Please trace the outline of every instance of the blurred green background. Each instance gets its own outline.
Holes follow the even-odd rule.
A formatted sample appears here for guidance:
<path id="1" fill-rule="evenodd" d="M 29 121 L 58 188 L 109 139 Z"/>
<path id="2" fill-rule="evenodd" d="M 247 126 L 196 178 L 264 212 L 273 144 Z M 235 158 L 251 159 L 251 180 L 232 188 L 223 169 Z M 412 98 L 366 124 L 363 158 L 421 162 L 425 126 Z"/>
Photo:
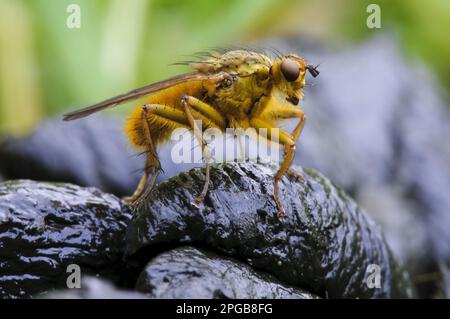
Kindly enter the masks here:
<path id="1" fill-rule="evenodd" d="M 450 29 L 450 0 L 410 1 L 392 1 L 330 0 L 308 1 L 282 0 L 230 0 L 226 1 L 198 0 L 186 1 L 176 0 L 0 0 L 0 133 L 25 134 L 43 118 L 86 105 L 186 70 L 182 66 L 167 66 L 174 62 L 187 59 L 186 55 L 212 47 L 251 43 L 268 38 L 298 35 L 307 35 L 332 45 L 347 46 L 378 33 L 390 33 L 397 39 L 406 55 L 413 59 L 423 60 L 435 73 L 446 89 L 450 88 L 450 42 L 447 34 Z M 366 25 L 367 14 L 366 9 L 371 2 L 381 5 L 382 29 L 369 29 Z M 65 23 L 70 14 L 66 11 L 69 4 L 78 4 L 81 9 L 81 28 L 69 29 Z M 128 111 L 127 107 L 118 108 L 118 112 Z"/>

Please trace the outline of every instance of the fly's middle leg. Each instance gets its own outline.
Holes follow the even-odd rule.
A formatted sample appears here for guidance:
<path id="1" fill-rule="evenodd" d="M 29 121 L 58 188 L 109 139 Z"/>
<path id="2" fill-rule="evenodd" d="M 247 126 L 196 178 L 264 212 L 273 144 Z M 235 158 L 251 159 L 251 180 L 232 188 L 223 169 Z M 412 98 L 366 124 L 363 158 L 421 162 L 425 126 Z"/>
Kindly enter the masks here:
<path id="1" fill-rule="evenodd" d="M 226 120 L 218 111 L 208 104 L 192 96 L 184 95 L 181 100 L 187 118 L 195 137 L 199 142 L 202 149 L 203 159 L 205 163 L 205 179 L 202 191 L 194 200 L 191 204 L 198 208 L 204 200 L 208 190 L 210 179 L 210 164 L 212 160 L 211 155 L 203 138 L 202 130 L 197 125 L 194 115 L 198 118 L 196 119 L 206 120 L 206 126 L 222 129 L 226 126 Z"/>

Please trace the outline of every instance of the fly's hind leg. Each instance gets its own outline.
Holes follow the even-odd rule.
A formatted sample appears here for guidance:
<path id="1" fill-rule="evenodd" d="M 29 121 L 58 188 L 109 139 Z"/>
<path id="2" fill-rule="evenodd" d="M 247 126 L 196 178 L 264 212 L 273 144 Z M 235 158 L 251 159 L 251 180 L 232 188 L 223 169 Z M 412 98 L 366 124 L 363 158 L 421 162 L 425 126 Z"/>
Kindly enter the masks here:
<path id="1" fill-rule="evenodd" d="M 192 96 L 184 95 L 181 100 L 183 106 L 189 123 L 194 132 L 194 135 L 200 143 L 205 164 L 205 179 L 202 191 L 194 200 L 191 204 L 198 208 L 204 200 L 208 190 L 210 179 L 210 162 L 212 161 L 210 153 L 206 145 L 202 135 L 202 130 L 197 125 L 194 116 L 203 120 L 206 120 L 206 126 L 222 129 L 226 126 L 226 122 L 223 116 L 218 111 L 208 104 Z"/>
<path id="2" fill-rule="evenodd" d="M 137 200 L 143 191 L 148 180 L 148 178 L 151 173 L 152 169 L 151 164 L 150 165 L 151 161 L 150 155 L 146 154 L 146 162 L 144 170 L 144 173 L 141 178 L 134 192 L 131 196 L 127 196 L 122 198 L 126 203 L 130 205 Z M 145 152 L 148 153 L 148 150 Z"/>
<path id="3" fill-rule="evenodd" d="M 147 147 L 147 160 L 146 171 L 140 182 L 136 193 L 141 193 L 144 187 L 144 186 L 139 187 L 141 185 L 145 185 L 150 174 L 152 174 L 148 187 L 140 197 L 138 194 L 132 205 L 134 208 L 140 205 L 148 196 L 156 183 L 157 177 L 161 166 L 156 153 L 155 142 L 152 138 L 149 122 L 150 124 L 151 122 L 153 131 L 160 129 L 167 129 L 167 127 L 176 128 L 188 128 L 190 124 L 186 118 L 185 112 L 173 106 L 158 104 L 149 104 L 143 107 L 142 118 L 142 122 L 143 132 L 145 136 L 145 144 Z"/>
<path id="4" fill-rule="evenodd" d="M 146 151 L 145 149 L 146 158 L 146 162 L 144 170 L 144 173 L 139 182 L 134 193 L 130 196 L 123 198 L 123 200 L 134 208 L 137 207 L 148 194 L 155 185 L 157 176 L 159 171 L 160 165 L 156 152 L 154 144 L 151 136 L 150 129 L 147 118 L 148 112 L 148 106 L 144 105 L 142 108 L 141 117 L 141 124 L 143 129 Z M 143 196 L 140 196 L 144 190 L 148 180 L 150 174 L 152 174 L 152 177 L 150 185 L 147 189 Z"/>

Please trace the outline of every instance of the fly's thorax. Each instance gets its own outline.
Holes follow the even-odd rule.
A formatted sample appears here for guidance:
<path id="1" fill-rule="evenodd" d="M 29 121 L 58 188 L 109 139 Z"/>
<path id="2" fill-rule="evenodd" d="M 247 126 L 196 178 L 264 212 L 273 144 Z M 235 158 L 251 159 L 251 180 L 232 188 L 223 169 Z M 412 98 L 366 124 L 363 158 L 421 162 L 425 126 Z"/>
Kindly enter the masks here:
<path id="1" fill-rule="evenodd" d="M 224 88 L 218 88 L 216 91 L 213 102 L 223 114 L 235 117 L 241 119 L 247 117 L 253 107 L 262 96 L 270 92 L 271 86 L 269 79 L 262 80 L 255 75 L 241 77 L 236 75 L 235 80 L 231 86 Z"/>
<path id="2" fill-rule="evenodd" d="M 213 51 L 210 56 L 203 61 L 199 61 L 190 63 L 191 66 L 203 73 L 213 74 L 221 71 L 242 76 L 247 76 L 255 73 L 262 72 L 267 73 L 272 62 L 270 58 L 262 54 L 246 50 L 233 50 L 220 54 Z"/>

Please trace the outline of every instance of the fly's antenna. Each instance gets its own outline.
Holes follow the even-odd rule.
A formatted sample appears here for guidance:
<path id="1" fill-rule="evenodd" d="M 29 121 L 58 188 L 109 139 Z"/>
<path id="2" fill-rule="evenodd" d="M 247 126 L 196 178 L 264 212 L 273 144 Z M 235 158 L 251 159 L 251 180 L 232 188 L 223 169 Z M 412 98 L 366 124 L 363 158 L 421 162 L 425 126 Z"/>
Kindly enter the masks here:
<path id="1" fill-rule="evenodd" d="M 318 76 L 320 73 L 321 72 L 317 69 L 319 66 L 319 64 L 315 66 L 311 65 L 307 65 L 306 68 L 309 72 L 314 78 Z"/>

